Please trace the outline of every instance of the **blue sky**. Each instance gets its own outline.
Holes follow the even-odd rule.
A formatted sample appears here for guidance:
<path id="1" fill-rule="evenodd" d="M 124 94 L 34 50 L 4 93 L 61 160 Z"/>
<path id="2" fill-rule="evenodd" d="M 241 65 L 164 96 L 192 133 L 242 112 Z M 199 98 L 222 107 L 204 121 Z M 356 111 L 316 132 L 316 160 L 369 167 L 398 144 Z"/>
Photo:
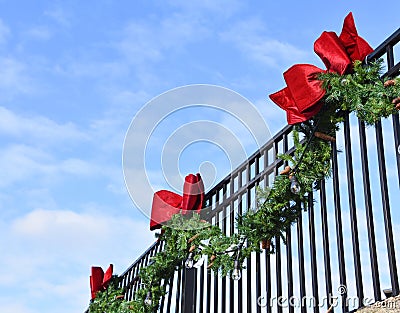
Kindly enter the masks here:
<path id="1" fill-rule="evenodd" d="M 131 121 L 140 108 L 156 96 L 173 88 L 191 84 L 212 84 L 231 89 L 249 99 L 262 114 L 272 134 L 286 124 L 285 114 L 268 100 L 268 95 L 284 87 L 282 73 L 294 63 L 308 63 L 324 67 L 313 51 L 313 41 L 325 30 L 340 32 L 344 17 L 352 10 L 360 33 L 374 48 L 398 28 L 399 2 L 353 1 L 208 1 L 159 0 L 155 1 L 0 1 L 0 298 L 0 311 L 6 313 L 84 312 L 90 297 L 89 283 L 90 266 L 114 264 L 116 273 L 121 273 L 155 239 L 148 229 L 148 219 L 134 206 L 125 187 L 121 161 L 124 138 Z M 189 154 L 180 166 L 187 172 L 196 172 L 200 161 L 221 162 L 210 153 L 204 161 L 191 158 Z M 214 112 L 198 111 L 191 114 L 231 125 L 236 125 L 230 119 Z M 162 172 L 150 163 L 148 170 L 152 177 L 162 177 Z M 164 134 L 185 118 L 178 114 L 175 121 L 166 126 Z M 204 149 L 201 145 L 190 152 L 197 156 Z M 151 139 L 158 140 L 157 134 L 163 134 L 162 128 Z M 222 171 L 215 175 L 220 178 L 227 174 Z M 243 143 L 250 154 L 252 146 Z M 158 158 L 150 153 L 149 160 Z"/>

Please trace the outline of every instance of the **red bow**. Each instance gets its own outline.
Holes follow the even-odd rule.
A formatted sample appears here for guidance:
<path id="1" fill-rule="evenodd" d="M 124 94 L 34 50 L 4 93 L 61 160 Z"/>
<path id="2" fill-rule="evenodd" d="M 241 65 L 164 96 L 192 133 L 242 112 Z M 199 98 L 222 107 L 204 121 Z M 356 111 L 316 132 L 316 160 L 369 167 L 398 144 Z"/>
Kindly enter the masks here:
<path id="1" fill-rule="evenodd" d="M 180 213 L 184 215 L 192 211 L 198 212 L 202 209 L 204 198 L 204 185 L 199 172 L 196 175 L 190 174 L 185 177 L 185 182 L 183 188 L 183 196 L 167 190 L 161 190 L 155 193 L 153 199 L 150 226 L 150 230 L 161 228 L 163 223 L 169 221 L 174 214 Z"/>
<path id="2" fill-rule="evenodd" d="M 113 266 L 111 263 L 105 273 L 101 267 L 97 267 L 95 266 L 91 267 L 90 285 L 91 289 L 91 299 L 95 298 L 98 291 L 105 290 L 107 287 L 112 277 L 113 270 Z"/>
<path id="3" fill-rule="evenodd" d="M 335 72 L 341 75 L 352 71 L 353 62 L 356 60 L 362 60 L 373 51 L 373 50 L 365 40 L 358 35 L 351 11 L 345 18 L 342 30 L 340 36 L 333 32 L 323 32 L 319 38 L 314 42 L 314 52 L 321 58 L 327 69 L 325 71 L 315 66 L 308 64 L 296 64 L 290 68 L 283 74 L 287 87 L 269 96 L 273 102 L 286 111 L 288 124 L 296 124 L 307 120 L 319 112 L 322 106 L 321 98 L 326 94 L 322 87 L 322 82 L 317 79 L 318 74 L 324 72 Z"/>

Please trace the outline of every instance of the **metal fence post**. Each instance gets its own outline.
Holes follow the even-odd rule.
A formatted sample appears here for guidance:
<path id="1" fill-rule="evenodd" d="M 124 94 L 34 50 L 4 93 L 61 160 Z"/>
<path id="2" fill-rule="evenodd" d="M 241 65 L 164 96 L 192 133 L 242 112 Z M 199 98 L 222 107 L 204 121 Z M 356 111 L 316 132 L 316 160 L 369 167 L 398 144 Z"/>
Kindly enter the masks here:
<path id="1" fill-rule="evenodd" d="M 197 269 L 194 268 L 190 269 L 186 269 L 186 267 L 183 271 L 184 273 L 184 277 L 182 283 L 182 300 L 181 305 L 182 309 L 182 313 L 190 313 L 195 312 L 196 304 L 196 285 Z"/>

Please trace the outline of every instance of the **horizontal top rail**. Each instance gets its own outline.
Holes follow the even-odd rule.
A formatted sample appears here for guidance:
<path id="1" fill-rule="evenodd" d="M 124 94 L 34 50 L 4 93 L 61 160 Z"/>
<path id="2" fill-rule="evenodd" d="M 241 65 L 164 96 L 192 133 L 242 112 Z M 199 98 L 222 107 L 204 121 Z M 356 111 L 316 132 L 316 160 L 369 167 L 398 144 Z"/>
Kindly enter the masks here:
<path id="1" fill-rule="evenodd" d="M 400 40 L 400 28 L 396 31 L 390 36 L 381 44 L 376 48 L 375 48 L 373 52 L 367 56 L 367 60 L 369 61 L 380 58 L 381 57 L 387 52 L 387 47 L 392 47 L 397 44 Z"/>

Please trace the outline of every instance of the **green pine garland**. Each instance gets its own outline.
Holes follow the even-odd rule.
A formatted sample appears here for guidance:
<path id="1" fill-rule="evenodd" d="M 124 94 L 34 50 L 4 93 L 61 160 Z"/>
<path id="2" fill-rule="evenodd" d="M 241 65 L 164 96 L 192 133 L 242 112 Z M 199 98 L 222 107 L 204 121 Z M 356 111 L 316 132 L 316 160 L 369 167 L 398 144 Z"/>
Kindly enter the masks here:
<path id="1" fill-rule="evenodd" d="M 106 290 L 97 292 L 96 297 L 89 305 L 89 313 L 130 313 L 135 312 L 133 309 L 132 303 L 127 301 L 123 299 L 124 292 L 122 288 L 118 288 L 118 277 L 114 275 Z"/>
<path id="2" fill-rule="evenodd" d="M 355 112 L 358 118 L 364 121 L 368 125 L 373 125 L 382 118 L 385 118 L 397 112 L 392 100 L 400 95 L 400 80 L 396 79 L 394 85 L 384 86 L 384 82 L 380 78 L 382 70 L 382 60 L 379 60 L 364 67 L 360 61 L 356 61 L 354 65 L 354 73 L 345 75 L 341 75 L 334 73 L 321 74 L 320 78 L 323 82 L 323 87 L 327 90 L 327 94 L 325 98 L 325 102 L 327 106 L 334 106 L 344 111 Z M 386 77 L 385 81 L 389 80 Z"/>
<path id="3" fill-rule="evenodd" d="M 397 112 L 392 100 L 400 95 L 400 80 L 396 79 L 386 87 L 381 77 L 382 61 L 380 60 L 364 67 L 360 62 L 354 62 L 354 73 L 343 75 L 332 73 L 323 73 L 319 77 L 326 92 L 323 107 L 319 113 L 311 119 L 294 127 L 293 134 L 295 150 L 293 155 L 284 154 L 277 156 L 295 170 L 295 175 L 301 187 L 300 194 L 293 194 L 290 189 L 290 180 L 288 175 L 278 175 L 271 188 L 257 189 L 257 210 L 249 210 L 236 218 L 237 233 L 227 236 L 223 234 L 220 228 L 202 220 L 197 213 L 189 216 L 175 215 L 163 228 L 164 233 L 158 238 L 166 244 L 164 250 L 152 258 L 152 264 L 140 270 L 141 288 L 135 293 L 135 300 L 129 304 L 134 308 L 134 312 L 149 313 L 157 311 L 159 300 L 166 292 L 166 286 L 176 270 L 182 269 L 189 252 L 193 251 L 195 262 L 203 255 L 208 257 L 209 268 L 225 277 L 231 274 L 234 267 L 234 260 L 238 257 L 240 264 L 254 252 L 260 252 L 260 242 L 265 240 L 271 243 L 268 253 L 274 253 L 274 238 L 282 238 L 285 243 L 285 231 L 294 223 L 308 204 L 308 195 L 320 186 L 317 183 L 331 175 L 331 143 L 313 136 L 315 130 L 334 137 L 345 112 L 353 112 L 368 125 L 372 125 L 378 121 Z M 150 291 L 152 296 L 152 305 L 146 305 L 145 300 Z M 103 301 L 109 301 L 110 297 L 105 297 Z"/>

